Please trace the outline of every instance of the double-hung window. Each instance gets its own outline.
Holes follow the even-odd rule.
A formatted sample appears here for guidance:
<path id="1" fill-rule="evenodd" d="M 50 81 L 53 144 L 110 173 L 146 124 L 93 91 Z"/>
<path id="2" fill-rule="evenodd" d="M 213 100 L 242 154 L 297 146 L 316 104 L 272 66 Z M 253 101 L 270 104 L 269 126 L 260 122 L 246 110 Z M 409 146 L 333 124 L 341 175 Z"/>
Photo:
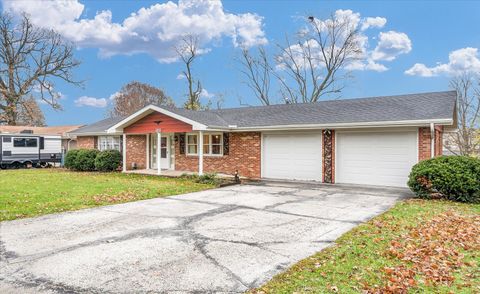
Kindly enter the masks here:
<path id="1" fill-rule="evenodd" d="M 99 136 L 98 141 L 98 148 L 100 151 L 109 150 L 116 150 L 120 151 L 120 137 L 118 136 Z"/>
<path id="2" fill-rule="evenodd" d="M 216 156 L 223 155 L 223 134 L 203 134 L 203 154 L 206 155 Z M 198 134 L 187 134 L 187 155 L 198 155 Z"/>
<path id="3" fill-rule="evenodd" d="M 197 135 L 193 134 L 188 134 L 187 137 L 187 154 L 190 155 L 197 155 L 198 153 L 198 139 Z"/>

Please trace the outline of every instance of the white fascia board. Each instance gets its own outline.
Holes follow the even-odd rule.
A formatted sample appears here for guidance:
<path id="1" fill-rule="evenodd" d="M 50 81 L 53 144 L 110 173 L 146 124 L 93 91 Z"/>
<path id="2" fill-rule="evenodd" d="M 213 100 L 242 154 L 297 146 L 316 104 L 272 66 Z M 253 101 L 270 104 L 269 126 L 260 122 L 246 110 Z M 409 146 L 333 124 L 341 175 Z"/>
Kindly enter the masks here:
<path id="1" fill-rule="evenodd" d="M 109 133 L 105 132 L 87 132 L 83 133 L 69 133 L 72 135 L 77 137 L 88 136 L 101 136 L 118 135 L 122 135 L 122 132 L 113 132 Z"/>
<path id="2" fill-rule="evenodd" d="M 204 125 L 192 120 L 172 112 L 157 106 L 150 105 L 143 108 L 124 119 L 108 129 L 107 133 L 119 132 L 123 132 L 123 128 L 127 126 L 131 123 L 136 121 L 155 111 L 166 115 L 186 123 L 192 125 L 192 130 L 206 130 L 207 126 Z"/>
<path id="3" fill-rule="evenodd" d="M 264 126 L 262 127 L 242 127 L 233 129 L 229 129 L 230 132 L 249 131 L 257 131 L 280 130 L 288 130 L 311 129 L 330 129 L 353 128 L 378 127 L 391 127 L 400 126 L 404 127 L 421 126 L 428 126 L 432 123 L 440 125 L 453 125 L 453 119 L 433 119 L 431 120 L 421 120 L 399 121 L 368 122 L 352 123 L 323 124 L 311 124 L 289 125 Z"/>

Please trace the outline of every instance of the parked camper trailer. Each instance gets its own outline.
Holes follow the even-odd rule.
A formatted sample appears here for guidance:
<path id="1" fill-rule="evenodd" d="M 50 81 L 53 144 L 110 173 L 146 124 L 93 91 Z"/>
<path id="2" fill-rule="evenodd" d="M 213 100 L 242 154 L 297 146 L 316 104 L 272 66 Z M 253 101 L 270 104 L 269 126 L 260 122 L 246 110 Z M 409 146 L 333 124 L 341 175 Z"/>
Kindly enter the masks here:
<path id="1" fill-rule="evenodd" d="M 62 158 L 62 147 L 61 136 L 49 135 L 43 135 L 21 133 L 19 134 L 0 134 L 0 166 L 2 169 L 10 167 L 16 168 L 32 166 L 45 166 L 51 163 L 61 162 Z"/>

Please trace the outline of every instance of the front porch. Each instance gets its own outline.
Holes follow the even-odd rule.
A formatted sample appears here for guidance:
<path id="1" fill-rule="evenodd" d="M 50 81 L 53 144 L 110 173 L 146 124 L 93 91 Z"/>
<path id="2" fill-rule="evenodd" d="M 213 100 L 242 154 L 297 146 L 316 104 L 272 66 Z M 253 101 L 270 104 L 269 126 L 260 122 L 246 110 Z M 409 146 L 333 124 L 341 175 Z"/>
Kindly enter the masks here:
<path id="1" fill-rule="evenodd" d="M 202 176 L 203 172 L 203 130 L 194 131 L 192 124 L 182 121 L 160 112 L 153 110 L 133 118 L 126 120 L 120 128 L 123 134 L 123 170 L 125 172 L 129 172 L 170 176 L 179 176 L 189 170 L 190 173 L 195 172 Z M 195 157 L 196 166 L 191 166 L 186 167 L 178 161 L 179 157 L 185 156 L 187 152 L 186 134 L 195 134 L 197 140 L 194 154 L 188 153 L 189 156 Z"/>

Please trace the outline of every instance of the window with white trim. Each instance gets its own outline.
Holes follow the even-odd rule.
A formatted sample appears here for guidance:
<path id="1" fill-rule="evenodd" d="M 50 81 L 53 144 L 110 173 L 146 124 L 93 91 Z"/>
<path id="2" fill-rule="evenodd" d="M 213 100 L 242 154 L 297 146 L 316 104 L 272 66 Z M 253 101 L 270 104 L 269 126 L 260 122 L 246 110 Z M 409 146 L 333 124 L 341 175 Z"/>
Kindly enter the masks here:
<path id="1" fill-rule="evenodd" d="M 98 139 L 98 148 L 100 151 L 109 150 L 116 150 L 120 151 L 121 144 L 120 140 L 120 136 L 99 136 Z"/>
<path id="2" fill-rule="evenodd" d="M 187 154 L 190 155 L 197 155 L 198 153 L 198 139 L 197 135 L 193 134 L 187 134 Z"/>
<path id="3" fill-rule="evenodd" d="M 223 134 L 203 134 L 203 155 L 210 155 L 214 156 L 219 155 L 223 155 Z M 187 134 L 187 155 L 198 155 L 198 135 L 194 134 Z"/>
<path id="4" fill-rule="evenodd" d="M 221 134 L 207 134 L 209 135 L 204 135 L 204 138 L 208 136 L 208 141 L 209 143 L 208 148 L 208 152 L 205 152 L 205 148 L 204 150 L 204 154 L 211 155 L 222 155 L 223 153 L 223 135 Z"/>

